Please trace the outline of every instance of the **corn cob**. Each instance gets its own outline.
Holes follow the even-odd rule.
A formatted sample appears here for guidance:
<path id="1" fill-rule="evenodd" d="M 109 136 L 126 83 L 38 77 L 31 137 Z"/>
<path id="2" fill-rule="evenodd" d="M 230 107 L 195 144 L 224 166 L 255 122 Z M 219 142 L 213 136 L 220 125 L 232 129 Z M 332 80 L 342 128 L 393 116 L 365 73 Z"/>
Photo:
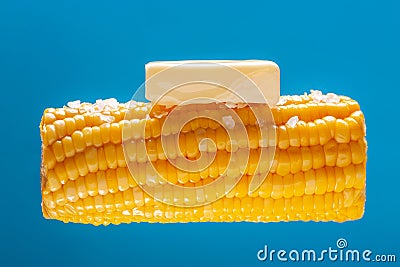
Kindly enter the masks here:
<path id="1" fill-rule="evenodd" d="M 220 125 L 211 120 L 202 118 L 192 120 L 181 129 L 178 140 L 181 151 L 173 149 L 161 150 L 161 126 L 172 107 L 157 106 L 152 109 L 149 103 L 131 102 L 125 105 L 112 100 L 92 105 L 88 103 L 70 103 L 69 107 L 45 109 L 40 126 L 42 145 L 41 183 L 42 195 L 42 209 L 44 217 L 69 222 L 89 223 L 94 225 L 136 222 L 200 222 L 204 221 L 221 222 L 243 221 L 262 222 L 304 220 L 341 222 L 361 218 L 364 212 L 366 177 L 366 132 L 364 118 L 357 102 L 345 96 L 336 96 L 323 100 L 319 94 L 306 94 L 299 96 L 283 96 L 276 107 L 271 108 L 277 135 L 263 140 L 257 133 L 256 119 L 247 106 L 233 108 L 245 126 L 248 134 L 249 164 L 238 168 L 245 176 L 224 196 L 206 205 L 183 207 L 165 204 L 143 191 L 140 185 L 148 183 L 146 166 L 149 160 L 170 183 L 190 188 L 209 184 L 226 170 L 229 154 L 239 153 L 244 143 L 237 139 L 234 146 Z M 207 146 L 205 152 L 215 153 L 216 158 L 210 166 L 196 173 L 183 173 L 173 167 L 166 159 L 183 157 L 195 160 L 200 154 L 196 140 L 199 133 L 215 141 L 216 147 Z M 254 164 L 263 147 L 276 150 L 268 175 L 259 188 L 252 192 L 248 190 L 250 180 L 259 175 Z M 133 141 L 123 148 L 123 141 L 144 138 L 149 158 L 141 156 Z M 162 198 L 184 199 L 182 194 L 172 189 L 158 192 Z M 128 168 L 127 157 L 141 175 L 134 178 Z M 180 129 L 168 129 L 162 133 L 168 139 L 177 134 Z M 148 124 L 143 133 L 135 130 L 142 123 Z M 204 104 L 200 108 L 213 110 L 213 105 Z M 205 195 L 215 194 L 215 189 L 209 188 Z M 130 134 L 122 133 L 128 128 Z M 129 112 L 129 120 L 125 119 Z"/>

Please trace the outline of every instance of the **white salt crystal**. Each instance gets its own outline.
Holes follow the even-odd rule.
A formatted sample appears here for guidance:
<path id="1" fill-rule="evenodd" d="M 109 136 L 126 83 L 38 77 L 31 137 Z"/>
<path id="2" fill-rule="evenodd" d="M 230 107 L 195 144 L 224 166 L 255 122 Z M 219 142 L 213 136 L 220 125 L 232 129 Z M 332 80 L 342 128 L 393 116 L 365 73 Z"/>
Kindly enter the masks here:
<path id="1" fill-rule="evenodd" d="M 290 127 L 293 128 L 295 127 L 299 120 L 298 116 L 294 116 L 292 117 L 288 120 L 286 124 Z"/>
<path id="2" fill-rule="evenodd" d="M 340 101 L 340 97 L 337 95 L 333 93 L 328 93 L 326 96 L 326 102 L 329 103 L 339 103 Z"/>
<path id="3" fill-rule="evenodd" d="M 105 115 L 101 114 L 100 117 L 100 118 L 103 122 L 107 122 L 110 123 L 114 121 L 114 117 L 112 116 Z"/>
<path id="4" fill-rule="evenodd" d="M 232 117 L 233 116 L 228 115 L 230 116 L 223 116 L 222 118 L 223 122 L 226 126 L 229 129 L 233 129 L 235 126 L 235 122 Z"/>
<path id="5" fill-rule="evenodd" d="M 71 108 L 78 109 L 80 107 L 81 103 L 81 101 L 79 100 L 75 100 L 77 101 L 72 101 L 67 103 L 67 106 Z"/>
<path id="6" fill-rule="evenodd" d="M 322 101 L 324 97 L 323 96 L 322 92 L 318 90 L 310 90 L 310 97 L 312 98 L 314 102 L 318 103 Z"/>
<path id="7" fill-rule="evenodd" d="M 288 100 L 282 97 L 280 97 L 279 100 L 276 105 L 284 105 L 287 101 Z"/>

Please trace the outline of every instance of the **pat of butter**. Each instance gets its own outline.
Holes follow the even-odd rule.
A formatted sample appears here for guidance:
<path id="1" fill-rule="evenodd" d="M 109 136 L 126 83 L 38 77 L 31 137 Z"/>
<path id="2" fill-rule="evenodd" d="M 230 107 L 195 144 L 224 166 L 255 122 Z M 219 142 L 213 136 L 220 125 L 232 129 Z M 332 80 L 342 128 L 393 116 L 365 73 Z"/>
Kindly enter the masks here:
<path id="1" fill-rule="evenodd" d="M 149 101 L 164 105 L 176 105 L 184 103 L 207 103 L 214 102 L 247 103 L 267 103 L 271 106 L 277 105 L 280 95 L 280 73 L 278 65 L 272 61 L 256 60 L 189 60 L 187 61 L 165 61 L 151 62 L 146 65 L 146 87 L 145 96 Z"/>

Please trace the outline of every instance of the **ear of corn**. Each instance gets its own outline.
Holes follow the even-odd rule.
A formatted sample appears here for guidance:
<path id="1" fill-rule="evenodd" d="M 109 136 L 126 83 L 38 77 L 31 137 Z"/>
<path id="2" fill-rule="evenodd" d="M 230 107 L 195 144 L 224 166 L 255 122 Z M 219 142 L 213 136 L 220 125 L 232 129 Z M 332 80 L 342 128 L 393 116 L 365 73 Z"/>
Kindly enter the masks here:
<path id="1" fill-rule="evenodd" d="M 243 140 L 230 140 L 221 126 L 211 120 L 202 118 L 193 120 L 183 127 L 178 139 L 181 151 L 177 151 L 172 143 L 179 129 L 164 129 L 163 135 L 172 140 L 166 144 L 172 146 L 163 151 L 160 140 L 163 117 L 151 115 L 150 104 L 142 103 L 119 104 L 114 99 L 99 105 L 71 103 L 70 107 L 45 109 L 40 126 L 42 145 L 41 184 L 42 188 L 42 208 L 44 217 L 69 222 L 99 224 L 139 222 L 196 222 L 207 221 L 222 222 L 241 221 L 264 222 L 302 220 L 342 222 L 361 218 L 364 210 L 366 178 L 366 155 L 365 124 L 363 115 L 357 102 L 347 97 L 339 96 L 333 101 L 315 101 L 312 95 L 284 96 L 272 112 L 276 127 L 276 138 L 260 138 L 255 119 L 248 107 L 233 108 L 244 124 L 250 139 L 248 143 Z M 184 207 L 165 204 L 144 192 L 138 184 L 149 183 L 146 165 L 149 160 L 170 183 L 188 187 L 196 187 L 209 184 L 225 171 L 229 155 L 239 152 L 244 147 L 250 150 L 249 164 L 236 169 L 245 175 L 226 195 L 207 205 Z M 216 157 L 211 165 L 197 173 L 183 173 L 173 167 L 166 158 L 178 159 L 182 157 L 196 159 L 200 153 L 197 142 L 199 135 L 213 140 L 217 146 L 206 145 L 204 153 L 215 153 Z M 261 186 L 253 192 L 248 191 L 250 181 L 260 175 L 253 163 L 263 148 L 276 150 L 270 171 Z M 183 199 L 187 197 L 172 189 L 157 192 L 159 199 Z M 127 159 L 125 159 L 122 142 L 145 138 L 148 157 L 141 152 L 133 141 L 125 146 Z M 127 166 L 127 160 L 142 174 L 134 180 Z M 197 200 L 205 198 L 219 190 L 211 188 L 207 192 L 198 191 Z M 172 109 L 157 105 L 154 109 L 166 115 Z M 147 123 L 145 132 L 139 130 L 143 123 Z M 213 110 L 212 106 L 205 104 L 201 108 Z M 124 119 L 128 112 L 130 120 Z M 122 134 L 123 129 L 131 134 Z"/>

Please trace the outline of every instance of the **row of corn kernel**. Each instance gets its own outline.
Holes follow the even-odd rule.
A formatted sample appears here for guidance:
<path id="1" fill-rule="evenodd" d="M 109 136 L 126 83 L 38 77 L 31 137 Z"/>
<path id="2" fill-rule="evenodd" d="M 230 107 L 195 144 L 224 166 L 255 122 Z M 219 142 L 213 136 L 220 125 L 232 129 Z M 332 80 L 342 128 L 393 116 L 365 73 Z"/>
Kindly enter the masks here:
<path id="1" fill-rule="evenodd" d="M 123 191 L 136 185 L 136 183 L 128 169 L 121 167 L 123 168 L 112 169 L 108 169 L 105 171 L 99 171 L 95 173 L 89 173 L 84 176 L 80 176 L 76 178 L 72 179 L 62 174 L 58 173 L 54 170 L 48 170 L 44 186 L 44 190 L 54 192 L 61 189 L 64 184 L 64 189 L 71 188 L 76 190 L 75 194 L 82 198 L 86 197 L 87 195 L 106 194 L 108 191 L 112 193 L 118 191 Z"/>
<path id="2" fill-rule="evenodd" d="M 307 171 L 311 169 L 318 169 L 325 166 L 331 166 L 346 167 L 352 164 L 359 164 L 365 161 L 365 139 L 358 142 L 351 142 L 348 144 L 341 144 L 337 145 L 334 141 L 323 146 L 302 147 L 300 148 L 292 147 L 287 150 L 276 149 L 270 172 L 284 176 L 290 173 L 295 174 L 301 171 Z M 89 148 L 83 153 L 78 153 L 73 157 L 67 158 L 62 162 L 55 162 L 55 160 L 50 160 L 45 148 L 44 153 L 44 157 L 47 161 L 45 167 L 47 172 L 48 180 L 53 181 L 55 176 L 62 185 L 69 179 L 74 180 L 81 176 L 106 170 L 126 167 L 126 162 L 121 146 L 116 146 L 108 144 L 103 148 Z M 250 150 L 248 156 L 239 150 L 237 153 L 229 153 L 223 150 L 217 152 L 215 160 L 207 153 L 203 153 L 203 156 L 208 158 L 211 163 L 208 167 L 198 172 L 190 173 L 177 169 L 169 162 L 165 160 L 158 160 L 153 163 L 155 168 L 162 177 L 168 177 L 168 181 L 174 182 L 178 181 L 183 184 L 189 181 L 196 182 L 209 176 L 215 178 L 223 174 L 227 169 L 230 157 L 236 157 L 235 166 L 230 165 L 230 171 L 235 171 L 238 176 L 239 172 L 252 175 L 258 173 L 264 173 L 268 171 L 269 164 L 263 164 L 257 165 L 260 159 L 260 149 L 256 150 Z M 152 166 L 148 163 L 131 161 L 129 163 L 132 167 L 143 172 L 140 179 L 146 181 L 146 170 Z M 195 162 L 189 162 L 184 158 L 181 157 L 175 162 L 184 169 L 188 169 L 188 164 L 198 164 Z M 265 149 L 265 153 L 273 153 L 272 149 Z M 134 155 L 138 155 L 135 151 Z"/>
<path id="3" fill-rule="evenodd" d="M 56 142 L 60 143 L 67 148 L 82 151 L 85 147 L 93 145 L 100 146 L 109 142 L 116 144 L 121 142 L 122 137 L 126 140 L 132 138 L 136 139 L 141 138 L 159 137 L 161 134 L 166 135 L 177 133 L 182 125 L 164 126 L 163 120 L 153 118 L 148 120 L 143 119 L 123 120 L 112 123 L 103 123 L 98 126 L 88 127 L 82 115 L 75 115 L 75 118 L 67 118 L 63 120 L 57 120 L 52 124 L 46 124 L 42 126 L 42 138 L 45 146 L 50 145 Z M 346 143 L 352 140 L 356 140 L 365 133 L 363 131 L 364 123 L 362 113 L 358 112 L 354 112 L 348 117 L 341 119 L 337 119 L 331 116 L 326 116 L 321 119 L 318 118 L 312 121 L 307 122 L 300 120 L 295 127 L 288 127 L 284 125 L 277 126 L 277 138 L 279 147 L 284 149 L 290 146 L 305 146 L 319 144 L 323 144 L 333 138 L 340 143 Z M 208 133 L 220 138 L 225 145 L 228 141 L 228 137 L 226 133 L 220 125 L 209 119 L 194 119 L 185 126 L 182 130 L 183 133 L 198 129 L 201 125 L 198 121 L 202 120 L 207 122 L 205 129 L 213 129 L 216 131 Z M 259 138 L 259 132 L 244 121 L 250 136 L 254 131 L 254 138 Z M 186 126 L 190 127 L 185 131 Z M 258 141 L 254 143 L 258 145 Z"/>
<path id="4" fill-rule="evenodd" d="M 348 143 L 351 141 L 356 141 L 364 136 L 366 132 L 363 132 L 363 125 L 358 124 L 354 118 L 350 117 L 343 119 L 336 119 L 330 116 L 327 116 L 322 119 L 318 119 L 313 122 L 308 122 L 300 121 L 293 127 L 286 125 L 277 126 L 277 134 L 276 132 L 278 148 L 286 149 L 290 146 L 298 147 L 302 146 L 323 145 L 327 143 L 332 139 L 339 143 Z"/>
<path id="5" fill-rule="evenodd" d="M 338 219 L 338 216 L 345 216 L 341 219 L 354 219 L 360 217 L 363 211 L 363 203 L 365 199 L 365 190 L 347 189 L 341 193 L 332 192 L 321 195 L 308 195 L 301 197 L 295 197 L 287 199 L 257 198 L 246 197 L 242 198 L 223 198 L 205 206 L 189 208 L 176 207 L 156 202 L 151 202 L 138 206 L 132 201 L 124 201 L 122 194 L 100 196 L 67 204 L 63 206 L 51 205 L 46 201 L 45 208 L 50 217 L 67 220 L 72 218 L 89 222 L 96 220 L 101 224 L 107 221 L 113 223 L 137 221 L 177 222 L 216 221 L 264 221 L 313 220 L 317 214 L 320 220 L 329 220 Z"/>
<path id="6" fill-rule="evenodd" d="M 149 112 L 150 106 L 142 104 L 144 106 L 127 109 L 122 107 L 117 110 L 106 112 L 94 112 L 96 111 L 82 113 L 77 109 L 68 108 L 48 109 L 44 112 L 41 130 L 43 135 L 49 135 L 44 141 L 45 145 L 52 144 L 55 140 L 63 138 L 65 136 L 70 135 L 77 130 L 81 130 L 85 127 L 98 127 L 104 123 L 115 122 L 119 122 L 123 120 L 127 112 L 129 117 L 132 119 L 138 119 L 143 120 Z"/>
<path id="7" fill-rule="evenodd" d="M 366 156 L 365 154 L 366 144 L 364 139 L 361 139 L 357 142 L 351 142 L 347 144 L 338 144 L 332 140 L 323 146 L 318 145 L 309 147 L 291 147 L 286 150 L 276 149 L 271 171 L 283 175 L 290 173 L 296 173 L 301 170 L 306 171 L 312 168 L 316 169 L 325 166 L 332 166 L 345 167 L 351 164 L 358 164 L 364 161 Z M 43 155 L 47 170 L 55 169 L 61 173 L 69 172 L 70 179 L 76 179 L 79 175 L 83 176 L 90 172 L 96 172 L 100 170 L 114 169 L 118 167 L 126 167 L 126 161 L 123 149 L 121 145 L 116 145 L 108 144 L 103 147 L 98 148 L 92 147 L 87 149 L 82 153 L 77 153 L 74 157 L 66 158 L 62 161 L 58 162 L 52 151 L 47 148 L 43 149 Z M 202 176 L 217 176 L 222 174 L 228 165 L 230 157 L 237 157 L 237 162 L 243 172 L 247 168 L 246 173 L 253 174 L 258 163 L 261 151 L 264 153 L 274 153 L 273 148 L 267 148 L 263 149 L 253 149 L 249 150 L 249 156 L 247 159 L 246 148 L 233 153 L 222 150 L 216 152 L 216 160 L 212 161 L 214 153 L 203 152 L 202 155 L 208 159 L 211 164 L 208 171 L 207 168 L 203 170 Z M 149 160 L 155 162 L 160 160 L 160 164 L 164 164 L 165 156 L 161 157 L 162 151 L 156 151 L 149 149 L 137 149 L 133 143 L 125 146 L 128 163 L 142 163 L 146 164 Z M 169 159 L 177 159 L 183 165 L 187 164 L 185 157 L 176 158 L 176 154 L 169 153 Z M 263 164 L 258 167 L 263 167 L 267 168 L 269 164 Z M 173 149 L 168 149 L 169 152 L 173 151 Z M 196 162 L 192 162 L 189 164 L 196 164 Z"/>
<path id="8" fill-rule="evenodd" d="M 146 147 L 141 143 L 138 149 L 138 144 L 135 140 L 131 140 L 124 143 L 129 159 L 133 161 L 140 159 L 147 161 L 147 155 L 153 161 L 160 159 L 170 158 L 174 159 L 180 154 L 185 157 L 194 158 L 198 156 L 200 152 L 197 140 L 201 137 L 209 138 L 215 140 L 216 146 L 209 142 L 205 148 L 206 152 L 214 152 L 218 149 L 221 150 L 225 149 L 229 152 L 234 152 L 241 148 L 243 143 L 253 149 L 258 147 L 259 142 L 258 135 L 249 130 L 249 145 L 244 141 L 237 140 L 237 144 L 233 150 L 232 142 L 227 142 L 228 136 L 222 128 L 218 128 L 222 130 L 215 130 L 209 129 L 202 135 L 196 132 L 191 132 L 177 136 L 167 136 L 164 143 L 166 146 L 163 150 L 161 138 L 151 139 L 147 139 L 145 143 Z M 88 143 L 85 142 L 85 135 L 78 131 L 75 131 L 72 136 L 66 136 L 61 141 L 57 141 L 49 147 L 44 147 L 43 151 L 46 164 L 54 167 L 55 162 L 63 162 L 65 158 L 72 157 L 76 154 L 83 151 L 98 151 L 91 147 L 87 148 Z M 310 143 L 303 140 L 316 140 L 316 138 L 303 138 L 310 136 L 303 133 L 297 134 L 298 138 L 290 138 L 296 135 L 290 133 L 295 128 L 288 128 L 287 131 L 283 125 L 278 128 L 278 147 L 281 149 L 294 149 L 289 146 L 299 147 L 301 143 L 308 145 L 300 148 L 305 150 L 309 145 L 314 146 L 322 143 L 317 141 Z M 364 133 L 358 127 L 359 133 L 345 139 L 326 139 L 327 141 L 323 142 L 325 150 L 334 152 L 338 150 L 344 151 L 345 146 L 350 142 L 352 147 L 357 150 L 356 143 L 350 141 L 363 139 Z M 95 147 L 99 147 L 104 146 L 105 149 L 110 151 L 110 157 L 114 157 L 123 156 L 120 135 L 116 134 L 103 145 L 100 140 Z M 311 129 L 313 127 L 304 127 L 308 132 L 307 128 Z M 100 131 L 97 137 L 101 138 Z"/>
<path id="9" fill-rule="evenodd" d="M 113 121 L 118 122 L 124 119 L 125 115 L 129 120 L 138 119 L 144 119 L 152 107 L 149 103 L 137 103 L 137 105 L 128 109 L 121 107 L 115 111 L 99 112 L 94 111 L 90 112 L 82 112 L 78 109 L 67 108 L 47 109 L 44 114 L 42 124 L 50 126 L 42 129 L 52 135 L 47 141 L 50 145 L 55 136 L 62 139 L 66 134 L 70 135 L 76 129 L 80 130 L 85 126 L 100 126 L 104 121 L 104 116 L 111 116 Z M 342 119 L 349 116 L 352 112 L 360 110 L 356 101 L 345 101 L 342 103 L 337 104 L 327 103 L 314 103 L 310 102 L 303 104 L 294 104 L 272 108 L 272 112 L 277 125 L 284 124 L 290 118 L 298 115 L 300 119 L 307 122 L 330 115 Z M 245 125 L 256 125 L 256 120 L 250 107 L 234 108 Z M 190 128 L 193 130 L 196 129 L 195 124 L 204 128 L 213 128 L 218 127 L 216 123 L 212 121 L 207 123 L 203 119 L 194 120 Z M 201 113 L 214 113 L 218 114 L 218 109 L 212 105 L 207 105 L 208 109 L 202 106 Z M 194 118 L 198 117 L 196 112 L 200 112 L 195 109 L 191 112 Z"/>
<path id="10" fill-rule="evenodd" d="M 191 185 L 198 188 L 196 195 L 190 196 L 185 194 L 193 191 L 177 190 L 171 189 L 171 187 L 160 187 L 156 189 L 157 198 L 167 202 L 173 199 L 177 203 L 183 203 L 184 199 L 196 199 L 201 203 L 209 196 L 214 196 L 216 193 L 223 194 L 227 191 L 226 197 L 231 198 L 236 197 L 240 198 L 246 196 L 277 199 L 282 198 L 289 198 L 307 195 L 322 195 L 328 192 L 335 192 L 340 193 L 350 188 L 361 189 L 365 187 L 365 170 L 362 164 L 345 168 L 337 168 L 329 167 L 298 173 L 294 175 L 287 175 L 283 177 L 275 174 L 269 174 L 259 188 L 254 193 L 248 193 L 248 185 L 252 178 L 251 176 L 246 176 L 242 177 L 238 184 L 229 192 L 230 188 L 228 184 L 211 184 L 207 187 L 201 188 L 202 185 L 209 184 L 212 180 L 197 183 Z M 123 193 L 124 199 L 126 200 L 130 199 L 135 201 L 136 206 L 140 206 L 152 199 L 145 195 L 141 188 L 137 186 L 133 180 L 122 167 L 115 172 L 100 172 L 96 174 L 91 174 L 85 177 L 81 177 L 74 181 L 70 180 L 64 185 L 57 188 L 51 188 L 48 192 L 44 194 L 44 199 L 51 199 L 56 204 L 62 206 L 70 202 L 75 202 L 89 197 L 104 196 L 111 194 Z M 120 175 L 119 170 L 125 174 Z M 222 188 L 217 188 L 217 186 L 222 186 Z"/>
<path id="11" fill-rule="evenodd" d="M 365 148 L 366 150 L 366 144 L 364 139 L 361 139 L 357 142 L 351 142 L 348 144 L 338 144 L 333 141 L 323 146 L 318 145 L 316 146 L 296 148 L 295 146 L 285 150 L 276 149 L 274 160 L 271 168 L 271 172 L 275 172 L 283 176 L 289 173 L 295 174 L 299 171 L 306 171 L 312 168 L 317 169 L 326 166 L 332 166 L 345 167 L 351 164 L 359 164 L 366 160 Z"/>
<path id="12" fill-rule="evenodd" d="M 359 106 L 354 104 L 355 102 L 329 103 L 316 103 L 311 102 L 303 104 L 291 104 L 284 106 L 278 106 L 271 109 L 276 124 L 279 125 L 286 123 L 290 118 L 294 116 L 298 116 L 300 120 L 307 122 L 311 121 L 328 116 L 334 116 L 332 117 L 343 119 L 347 117 L 352 113 L 359 110 Z"/>
<path id="13" fill-rule="evenodd" d="M 116 121 L 123 119 L 126 115 L 132 118 L 144 118 L 150 112 L 151 106 L 149 103 L 139 102 L 131 102 L 124 104 L 119 104 L 116 108 L 110 109 L 101 109 L 95 104 L 87 103 L 83 103 L 77 108 L 64 107 L 62 108 L 49 108 L 45 110 L 44 119 L 44 124 L 50 124 L 57 120 L 62 120 L 66 118 L 71 118 L 77 115 L 93 116 L 92 118 L 99 114 L 104 115 L 109 115 L 114 117 Z M 95 121 L 89 126 L 96 125 L 96 121 Z"/>

